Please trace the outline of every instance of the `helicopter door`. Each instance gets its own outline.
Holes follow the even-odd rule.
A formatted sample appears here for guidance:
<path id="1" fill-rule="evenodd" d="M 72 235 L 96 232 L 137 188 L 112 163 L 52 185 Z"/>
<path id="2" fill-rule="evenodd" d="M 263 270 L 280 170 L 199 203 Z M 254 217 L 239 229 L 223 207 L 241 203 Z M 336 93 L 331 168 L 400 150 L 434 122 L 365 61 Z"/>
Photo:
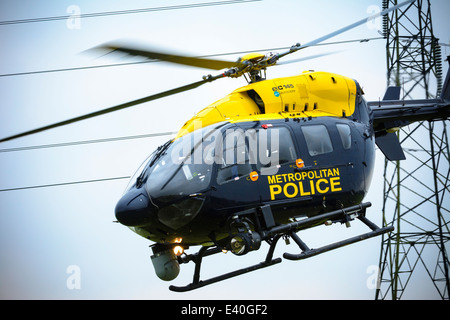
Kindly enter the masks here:
<path id="1" fill-rule="evenodd" d="M 222 152 L 216 151 L 215 155 L 217 172 L 212 201 L 222 210 L 231 211 L 235 212 L 256 206 L 259 202 L 259 192 L 257 187 L 251 179 L 250 175 L 255 169 L 251 163 L 249 153 L 249 148 L 244 130 L 236 125 L 228 128 L 223 134 L 223 141 L 222 148 Z"/>
<path id="2" fill-rule="evenodd" d="M 267 126 L 263 125 L 262 128 L 257 128 L 256 133 L 258 144 L 258 154 L 256 158 L 257 171 L 259 175 L 258 180 L 258 186 L 262 203 L 265 204 L 271 202 L 289 202 L 292 198 L 290 192 L 294 192 L 290 189 L 286 189 L 287 197 L 283 192 L 283 185 L 293 179 L 294 168 L 296 167 L 297 153 L 294 140 L 289 127 L 285 126 Z"/>

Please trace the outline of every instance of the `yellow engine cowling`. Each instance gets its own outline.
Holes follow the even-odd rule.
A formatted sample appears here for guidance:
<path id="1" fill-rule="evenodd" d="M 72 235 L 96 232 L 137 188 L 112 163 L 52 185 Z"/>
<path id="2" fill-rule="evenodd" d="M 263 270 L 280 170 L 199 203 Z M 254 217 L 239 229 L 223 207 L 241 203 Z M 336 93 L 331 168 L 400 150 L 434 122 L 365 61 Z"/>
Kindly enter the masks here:
<path id="1" fill-rule="evenodd" d="M 334 73 L 306 71 L 300 75 L 256 82 L 240 88 L 205 108 L 184 124 L 178 133 L 176 138 L 200 128 L 222 121 L 236 122 L 278 119 L 289 117 L 351 116 L 354 112 L 357 89 L 355 81 L 349 78 Z M 262 100 L 263 104 L 257 104 L 258 100 Z M 259 97 L 255 100 L 255 91 Z"/>

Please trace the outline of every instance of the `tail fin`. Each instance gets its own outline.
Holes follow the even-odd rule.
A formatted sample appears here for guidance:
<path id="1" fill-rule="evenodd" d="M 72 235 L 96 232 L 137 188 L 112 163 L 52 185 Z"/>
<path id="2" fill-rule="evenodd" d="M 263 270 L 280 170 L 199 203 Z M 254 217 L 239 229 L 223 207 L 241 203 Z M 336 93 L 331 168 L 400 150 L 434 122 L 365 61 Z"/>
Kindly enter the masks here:
<path id="1" fill-rule="evenodd" d="M 387 159 L 391 161 L 398 160 L 405 160 L 406 158 L 400 144 L 396 134 L 392 132 L 383 131 L 376 134 L 376 137 L 375 141 L 378 147 L 383 153 Z M 401 87 L 388 87 L 382 101 L 395 100 L 399 100 Z"/>
<path id="2" fill-rule="evenodd" d="M 375 142 L 380 149 L 389 160 L 402 160 L 406 159 L 395 132 L 399 128 L 410 124 L 417 121 L 422 121 L 426 120 L 430 121 L 445 120 L 450 119 L 450 71 L 448 71 L 446 77 L 441 93 L 441 96 L 437 99 L 405 100 L 400 100 L 400 87 L 389 87 L 386 92 L 382 101 L 369 101 L 368 105 L 371 109 L 373 113 L 373 125 L 376 139 Z M 446 59 L 450 64 L 450 56 Z"/>
<path id="3" fill-rule="evenodd" d="M 400 100 L 400 95 L 401 87 L 395 86 L 391 87 L 388 87 L 383 98 L 383 101 L 392 100 Z"/>
<path id="4" fill-rule="evenodd" d="M 375 141 L 380 150 L 381 150 L 387 159 L 391 161 L 398 160 L 405 160 L 406 158 L 397 136 L 394 132 L 386 132 L 385 134 L 377 135 Z"/>

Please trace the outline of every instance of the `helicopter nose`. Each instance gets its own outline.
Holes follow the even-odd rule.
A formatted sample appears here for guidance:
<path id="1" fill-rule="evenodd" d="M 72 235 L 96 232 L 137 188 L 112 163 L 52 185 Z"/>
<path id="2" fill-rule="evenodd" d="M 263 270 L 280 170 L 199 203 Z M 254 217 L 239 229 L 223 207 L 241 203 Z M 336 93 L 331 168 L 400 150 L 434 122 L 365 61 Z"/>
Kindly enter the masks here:
<path id="1" fill-rule="evenodd" d="M 153 218 L 156 213 L 157 209 L 151 202 L 145 190 L 133 188 L 124 194 L 117 204 L 115 210 L 115 215 L 118 221 L 122 224 L 126 226 L 134 227 L 147 225 L 151 223 Z"/>

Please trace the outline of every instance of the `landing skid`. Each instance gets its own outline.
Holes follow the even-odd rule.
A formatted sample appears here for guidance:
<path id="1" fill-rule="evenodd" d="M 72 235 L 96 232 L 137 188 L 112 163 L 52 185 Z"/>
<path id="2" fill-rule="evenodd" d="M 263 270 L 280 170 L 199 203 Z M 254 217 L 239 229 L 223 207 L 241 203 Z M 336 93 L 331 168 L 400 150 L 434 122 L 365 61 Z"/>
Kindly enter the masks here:
<path id="1" fill-rule="evenodd" d="M 194 278 L 192 283 L 185 286 L 174 286 L 172 285 L 168 288 L 172 291 L 179 292 L 184 292 L 193 290 L 211 284 L 231 278 L 240 275 L 257 270 L 268 267 L 281 262 L 283 260 L 280 258 L 272 259 L 274 249 L 276 244 L 274 244 L 272 250 L 272 244 L 266 257 L 265 261 L 258 264 L 241 269 L 231 272 L 212 278 L 205 280 L 204 281 L 200 280 L 200 267 L 202 259 L 204 256 L 223 251 L 220 248 L 217 252 L 217 247 L 212 248 L 202 247 L 198 253 L 190 256 L 192 260 L 195 264 Z"/>
<path id="2" fill-rule="evenodd" d="M 394 229 L 392 226 L 380 228 L 364 216 L 367 207 L 372 206 L 369 202 L 358 205 L 349 207 L 316 216 L 298 221 L 278 226 L 274 226 L 272 213 L 269 206 L 250 210 L 238 214 L 238 216 L 252 215 L 260 220 L 259 227 L 252 234 L 258 234 L 259 240 L 264 240 L 270 244 L 268 252 L 264 261 L 254 265 L 205 280 L 200 280 L 200 271 L 202 260 L 204 257 L 221 252 L 222 248 L 217 246 L 203 247 L 195 254 L 185 255 L 178 258 L 179 263 L 187 263 L 191 261 L 195 262 L 195 269 L 192 283 L 185 286 L 176 286 L 170 285 L 169 290 L 177 292 L 184 292 L 196 289 L 240 275 L 264 268 L 280 263 L 283 259 L 279 258 L 273 259 L 273 254 L 278 241 L 282 237 L 291 237 L 301 250 L 298 254 L 284 253 L 283 258 L 290 260 L 301 260 L 351 244 L 389 232 Z M 356 218 L 369 227 L 372 231 L 315 249 L 310 249 L 301 239 L 297 234 L 298 231 L 304 229 L 314 226 L 324 221 L 328 223 L 348 223 Z M 264 225 L 264 229 L 260 228 Z"/>

